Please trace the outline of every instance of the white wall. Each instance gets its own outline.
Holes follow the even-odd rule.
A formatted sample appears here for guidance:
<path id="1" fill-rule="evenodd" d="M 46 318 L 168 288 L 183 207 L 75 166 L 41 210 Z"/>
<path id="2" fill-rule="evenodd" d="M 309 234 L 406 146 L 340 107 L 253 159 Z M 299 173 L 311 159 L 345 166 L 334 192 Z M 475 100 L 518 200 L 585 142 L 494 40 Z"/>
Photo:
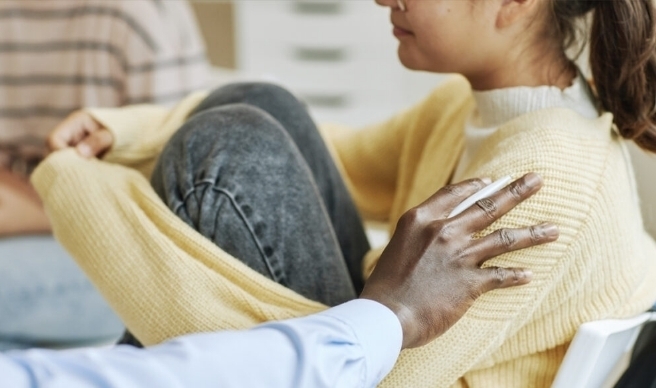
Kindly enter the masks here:
<path id="1" fill-rule="evenodd" d="M 430 92 L 444 78 L 438 75 L 407 71 L 398 61 L 396 51 L 398 43 L 392 34 L 388 8 L 377 6 L 373 0 L 293 1 L 269 0 L 241 0 L 235 2 L 237 68 L 255 76 L 261 76 L 285 85 L 308 103 L 315 118 L 321 122 L 329 121 L 358 126 L 385 119 L 401 109 L 411 105 Z"/>

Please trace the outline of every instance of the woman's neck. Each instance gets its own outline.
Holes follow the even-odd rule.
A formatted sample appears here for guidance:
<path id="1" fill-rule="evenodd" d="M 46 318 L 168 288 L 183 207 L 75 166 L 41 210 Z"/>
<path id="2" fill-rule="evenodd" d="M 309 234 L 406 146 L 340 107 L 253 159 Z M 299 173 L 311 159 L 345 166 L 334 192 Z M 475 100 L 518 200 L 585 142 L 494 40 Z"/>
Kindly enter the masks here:
<path id="1" fill-rule="evenodd" d="M 564 58 L 550 61 L 544 60 L 518 60 L 514 61 L 510 60 L 498 66 L 489 68 L 477 74 L 471 75 L 465 75 L 475 91 L 484 91 L 522 86 L 532 87 L 543 86 L 554 86 L 563 90 L 570 86 L 577 75 L 576 66 L 569 60 Z"/>

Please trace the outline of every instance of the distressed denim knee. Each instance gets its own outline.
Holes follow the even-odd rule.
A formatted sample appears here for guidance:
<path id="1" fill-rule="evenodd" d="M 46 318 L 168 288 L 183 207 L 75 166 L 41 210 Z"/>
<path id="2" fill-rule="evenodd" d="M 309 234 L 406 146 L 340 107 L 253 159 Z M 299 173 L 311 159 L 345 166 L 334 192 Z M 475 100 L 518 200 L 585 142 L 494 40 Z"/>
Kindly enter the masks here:
<path id="1" fill-rule="evenodd" d="M 265 112 L 243 104 L 236 104 L 208 110 L 192 118 L 177 132 L 163 152 L 153 177 L 153 187 L 175 213 L 202 234 L 209 238 L 227 252 L 243 261 L 253 269 L 281 284 L 287 285 L 286 277 L 280 260 L 266 234 L 267 223 L 248 199 L 254 195 L 237 177 L 243 175 L 239 170 L 255 164 L 257 158 L 266 158 L 270 163 L 280 156 L 280 132 Z"/>
<path id="2" fill-rule="evenodd" d="M 199 105 L 194 114 L 198 114 L 216 107 L 228 104 L 246 104 L 261 109 L 270 115 L 286 132 L 295 144 L 311 172 L 315 184 L 319 191 L 325 208 L 328 214 L 349 270 L 352 282 L 358 292 L 362 290 L 364 284 L 362 279 L 361 262 L 363 256 L 370 248 L 362 224 L 362 220 L 320 133 L 305 106 L 294 97 L 290 92 L 279 86 L 265 83 L 239 83 L 224 86 L 214 91 Z"/>
<path id="3" fill-rule="evenodd" d="M 219 106 L 238 104 L 245 104 L 257 107 L 277 117 L 277 112 L 284 114 L 295 110 L 299 106 L 304 106 L 294 95 L 284 88 L 276 84 L 261 82 L 244 82 L 225 85 L 212 91 L 208 97 L 194 110 L 190 117 L 207 110 Z"/>
<path id="4" fill-rule="evenodd" d="M 262 274 L 310 298 L 331 304 L 338 303 L 353 298 L 355 294 L 331 225 L 308 167 L 291 138 L 276 120 L 261 109 L 243 104 L 233 104 L 209 109 L 191 117 L 163 150 L 152 178 L 153 187 L 178 216 L 223 249 Z"/>

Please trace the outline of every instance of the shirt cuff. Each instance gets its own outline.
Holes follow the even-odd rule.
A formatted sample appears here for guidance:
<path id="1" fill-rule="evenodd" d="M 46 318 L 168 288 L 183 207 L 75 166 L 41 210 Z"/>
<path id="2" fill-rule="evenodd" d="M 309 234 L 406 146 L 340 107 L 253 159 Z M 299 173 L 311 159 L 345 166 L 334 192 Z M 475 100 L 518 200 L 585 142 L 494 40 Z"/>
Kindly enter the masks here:
<path id="1" fill-rule="evenodd" d="M 366 299 L 355 299 L 320 313 L 337 319 L 347 324 L 353 331 L 363 349 L 367 364 L 367 381 L 377 385 L 392 369 L 398 358 L 401 350 L 403 338 L 402 328 L 397 316 L 387 307 L 375 301 Z"/>

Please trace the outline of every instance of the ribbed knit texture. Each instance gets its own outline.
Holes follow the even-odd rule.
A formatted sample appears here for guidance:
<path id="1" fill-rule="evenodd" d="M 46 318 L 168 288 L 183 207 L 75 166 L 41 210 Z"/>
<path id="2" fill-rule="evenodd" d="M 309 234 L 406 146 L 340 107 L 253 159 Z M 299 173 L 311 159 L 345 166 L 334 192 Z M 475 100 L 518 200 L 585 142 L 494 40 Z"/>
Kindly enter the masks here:
<path id="1" fill-rule="evenodd" d="M 501 126 L 485 143 L 464 174 L 494 178 L 509 174 L 517 177 L 530 170 L 541 174 L 546 184 L 538 194 L 512 211 L 490 228 L 517 227 L 549 221 L 559 225 L 562 237 L 555 243 L 495 258 L 489 265 L 528 267 L 534 271 L 534 282 L 524 287 L 492 292 L 482 296 L 451 330 L 424 348 L 404 351 L 396 367 L 381 385 L 393 387 L 548 387 L 579 324 L 596 319 L 633 316 L 656 301 L 656 246 L 643 230 L 633 179 L 619 140 L 612 134 L 610 114 L 590 121 L 567 109 L 550 109 L 527 114 Z M 33 181 L 53 219 L 54 232 L 133 331 L 147 345 L 187 332 L 248 327 L 260 321 L 307 314 L 324 308 L 260 276 L 206 240 L 171 213 L 150 188 L 146 177 L 160 148 L 204 95 L 196 94 L 170 112 L 145 107 L 92 112 L 117 136 L 117 145 L 103 161 L 81 159 L 71 150 L 55 153 L 34 172 Z M 462 150 L 462 130 L 473 104 L 468 83 L 458 76 L 441 87 L 419 105 L 382 124 L 357 131 L 326 129 L 325 135 L 357 203 L 365 216 L 390 220 L 392 225 L 405 210 L 419 203 L 448 181 Z M 108 161 L 119 161 L 140 169 L 141 173 Z M 367 255 L 369 268 L 376 260 L 378 251 Z"/>
<path id="2" fill-rule="evenodd" d="M 583 117 L 593 119 L 599 116 L 596 99 L 593 94 L 589 85 L 581 74 L 573 80 L 572 85 L 562 90 L 555 86 L 544 86 L 532 87 L 522 86 L 484 91 L 474 91 L 473 95 L 476 107 L 468 120 L 464 130 L 465 142 L 465 147 L 451 180 L 456 182 L 461 180 L 463 173 L 477 153 L 480 146 L 497 130 L 499 126 L 522 115 L 542 109 L 555 108 L 567 108 L 578 113 Z"/>
<path id="3" fill-rule="evenodd" d="M 595 99 L 588 83 L 581 74 L 573 79 L 572 85 L 562 90 L 555 86 L 541 86 L 533 87 L 521 86 L 483 91 L 474 91 L 473 95 L 476 102 L 476 113 L 472 124 L 479 127 L 497 127 L 516 117 L 526 113 L 546 108 L 569 108 L 588 118 L 598 116 Z"/>

